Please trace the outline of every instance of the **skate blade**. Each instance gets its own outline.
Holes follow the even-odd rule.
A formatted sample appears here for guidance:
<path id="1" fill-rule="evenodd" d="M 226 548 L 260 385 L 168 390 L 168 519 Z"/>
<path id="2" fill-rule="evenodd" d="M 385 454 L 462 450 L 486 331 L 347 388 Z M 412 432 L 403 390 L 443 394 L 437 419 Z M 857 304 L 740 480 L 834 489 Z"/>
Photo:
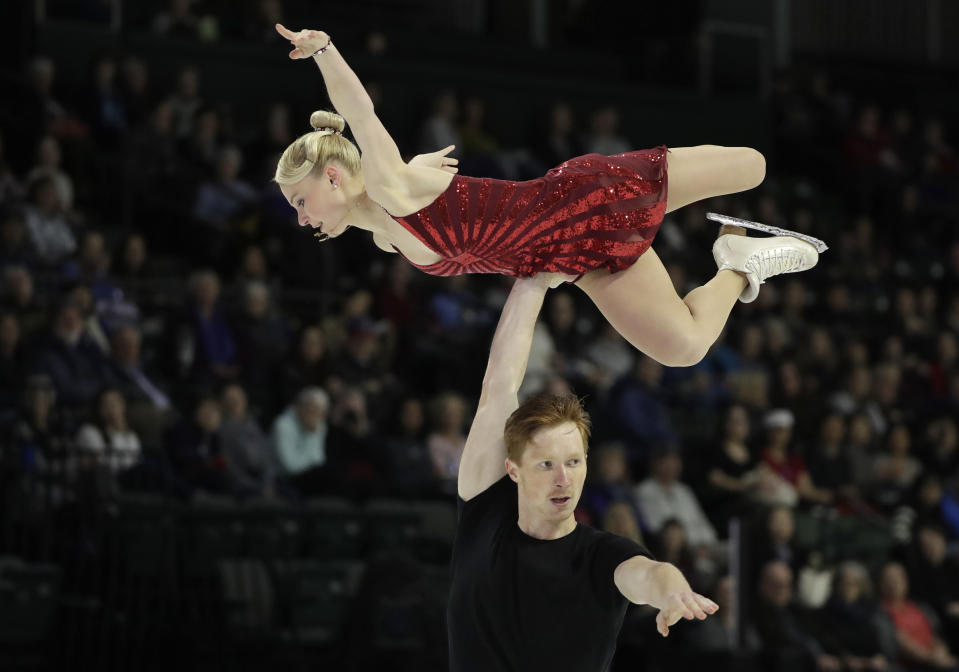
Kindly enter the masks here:
<path id="1" fill-rule="evenodd" d="M 707 212 L 706 217 L 707 219 L 724 224 L 743 227 L 768 233 L 779 236 L 788 236 L 797 238 L 813 245 L 819 253 L 824 252 L 829 249 L 825 242 L 819 239 L 800 233 L 764 224 L 717 213 Z"/>

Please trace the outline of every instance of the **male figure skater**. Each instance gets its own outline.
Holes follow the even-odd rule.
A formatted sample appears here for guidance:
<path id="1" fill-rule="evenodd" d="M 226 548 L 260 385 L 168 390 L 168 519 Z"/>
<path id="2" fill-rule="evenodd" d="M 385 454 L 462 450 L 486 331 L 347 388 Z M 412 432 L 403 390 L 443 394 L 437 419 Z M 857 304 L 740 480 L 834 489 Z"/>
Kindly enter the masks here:
<path id="1" fill-rule="evenodd" d="M 516 280 L 496 328 L 479 404 L 462 457 L 458 475 L 458 527 L 454 546 L 448 619 L 451 672 L 547 671 L 552 672 L 601 672 L 608 669 L 629 601 L 658 608 L 657 628 L 664 637 L 680 618 L 701 620 L 718 610 L 714 602 L 693 592 L 682 574 L 672 565 L 652 560 L 645 548 L 631 540 L 578 524 L 573 515 L 585 482 L 590 422 L 577 397 L 540 395 L 519 406 L 517 392 L 524 377 L 535 323 L 547 289 L 559 276 L 542 274 Z"/>

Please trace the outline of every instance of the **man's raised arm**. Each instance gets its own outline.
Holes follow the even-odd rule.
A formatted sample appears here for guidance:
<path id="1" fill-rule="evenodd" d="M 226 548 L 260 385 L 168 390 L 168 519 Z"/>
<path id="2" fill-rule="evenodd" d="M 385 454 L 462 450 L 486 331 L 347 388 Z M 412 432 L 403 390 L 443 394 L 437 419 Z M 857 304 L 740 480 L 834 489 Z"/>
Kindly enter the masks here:
<path id="1" fill-rule="evenodd" d="M 516 280 L 504 307 L 494 335 L 477 411 L 468 436 L 458 472 L 458 494 L 464 500 L 468 500 L 483 492 L 506 474 L 504 432 L 506 420 L 518 406 L 518 391 L 525 375 L 535 325 L 546 292 L 558 276 L 540 273 L 530 278 L 521 278 Z"/>

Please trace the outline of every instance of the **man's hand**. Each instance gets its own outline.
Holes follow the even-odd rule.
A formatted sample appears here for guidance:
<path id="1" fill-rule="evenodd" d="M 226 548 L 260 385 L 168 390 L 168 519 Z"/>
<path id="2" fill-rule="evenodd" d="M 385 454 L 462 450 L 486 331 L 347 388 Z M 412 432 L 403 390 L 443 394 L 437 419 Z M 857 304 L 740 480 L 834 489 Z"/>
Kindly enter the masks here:
<path id="1" fill-rule="evenodd" d="M 668 594 L 664 603 L 650 605 L 660 609 L 656 619 L 657 631 L 664 637 L 669 635 L 669 627 L 683 618 L 687 620 L 703 620 L 709 615 L 713 614 L 718 610 L 718 606 L 711 600 L 690 590 Z"/>
<path id="2" fill-rule="evenodd" d="M 442 170 L 454 174 L 458 172 L 458 159 L 447 156 L 455 147 L 455 145 L 450 145 L 442 149 L 431 153 L 415 155 L 408 163 L 407 165 L 433 168 Z"/>

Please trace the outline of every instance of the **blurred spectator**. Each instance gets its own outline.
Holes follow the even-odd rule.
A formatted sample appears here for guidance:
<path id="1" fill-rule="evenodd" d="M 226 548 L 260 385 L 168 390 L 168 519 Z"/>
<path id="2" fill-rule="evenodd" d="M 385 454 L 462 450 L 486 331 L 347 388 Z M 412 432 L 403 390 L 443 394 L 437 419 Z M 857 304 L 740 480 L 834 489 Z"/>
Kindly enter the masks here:
<path id="1" fill-rule="evenodd" d="M 593 521 L 600 521 L 604 519 L 608 508 L 619 502 L 625 502 L 632 510 L 635 517 L 640 518 L 640 513 L 633 492 L 635 484 L 631 476 L 623 447 L 616 443 L 607 443 L 594 448 L 591 459 L 592 465 L 581 499 L 581 505 L 586 507 Z"/>
<path id="2" fill-rule="evenodd" d="M 118 148 L 122 137 L 128 129 L 128 123 L 125 105 L 117 79 L 117 63 L 113 56 L 105 53 L 96 58 L 92 66 L 90 87 L 86 90 L 85 116 L 100 145 L 112 149 Z"/>
<path id="3" fill-rule="evenodd" d="M 570 381 L 575 387 L 584 387 L 596 377 L 595 368 L 589 360 L 584 357 L 587 341 L 586 325 L 582 319 L 578 319 L 572 295 L 564 291 L 555 291 L 550 293 L 545 318 L 555 350 L 556 359 L 553 369 L 556 374 Z"/>
<path id="4" fill-rule="evenodd" d="M 195 65 L 185 65 L 178 71 L 175 91 L 166 102 L 170 109 L 173 131 L 177 138 L 182 139 L 186 138 L 192 134 L 195 119 L 202 105 L 202 98 L 200 94 L 199 73 Z"/>
<path id="5" fill-rule="evenodd" d="M 287 355 L 282 372 L 282 399 L 284 404 L 291 402 L 298 391 L 306 387 L 317 387 L 323 385 L 330 372 L 330 364 L 326 346 L 324 332 L 318 325 L 307 325 L 300 333 L 296 347 Z"/>
<path id="6" fill-rule="evenodd" d="M 451 91 L 445 91 L 437 96 L 433 101 L 431 115 L 424 121 L 420 131 L 419 148 L 420 153 L 431 152 L 451 145 L 462 146 L 462 140 L 456 129 L 456 122 L 458 114 L 458 102 L 455 94 Z"/>
<path id="7" fill-rule="evenodd" d="M 22 474 L 48 474 L 55 476 L 64 472 L 64 463 L 72 444 L 72 431 L 75 427 L 64 416 L 56 404 L 57 396 L 50 378 L 43 374 L 32 374 L 27 379 L 22 392 L 22 402 L 18 416 L 12 427 L 9 445 L 10 455 L 17 471 Z"/>
<path id="8" fill-rule="evenodd" d="M 268 288 L 260 281 L 251 281 L 246 284 L 242 310 L 234 321 L 233 330 L 236 335 L 237 361 L 244 387 L 250 391 L 250 398 L 255 407 L 272 414 L 282 402 L 277 399 L 275 382 L 280 372 L 281 363 L 287 348 L 288 330 L 282 320 L 273 309 Z"/>
<path id="9" fill-rule="evenodd" d="M 894 623 L 901 662 L 909 666 L 917 665 L 926 669 L 955 670 L 959 663 L 934 628 L 930 619 L 916 603 L 908 599 L 909 587 L 907 574 L 902 565 L 896 562 L 887 562 L 882 568 L 879 582 L 882 607 L 890 617 Z"/>
<path id="10" fill-rule="evenodd" d="M 231 144 L 220 149 L 217 156 L 215 181 L 206 181 L 199 189 L 193 210 L 194 216 L 221 231 L 226 231 L 231 224 L 235 224 L 238 217 L 248 214 L 257 201 L 258 193 L 249 183 L 239 177 L 243 158 L 239 149 Z"/>
<path id="11" fill-rule="evenodd" d="M 9 163 L 7 156 L 7 149 L 2 132 L 0 132 L 0 206 L 18 201 L 22 198 L 23 192 L 22 186 L 14 173 L 12 168 Z"/>
<path id="12" fill-rule="evenodd" d="M 895 636 L 892 625 L 874 602 L 869 576 L 864 566 L 854 561 L 846 561 L 836 570 L 831 597 L 828 602 L 816 615 L 820 640 L 827 653 L 840 658 L 846 670 L 872 670 L 881 671 L 889 669 L 896 650 Z"/>
<path id="13" fill-rule="evenodd" d="M 606 509 L 601 519 L 601 530 L 630 539 L 640 544 L 644 543 L 635 506 L 627 501 L 619 500 L 611 503 Z"/>
<path id="14" fill-rule="evenodd" d="M 25 219 L 21 211 L 12 207 L 0 213 L 0 272 L 4 272 L 9 268 L 15 266 L 28 266 L 32 260 L 32 252 L 26 236 Z"/>
<path id="15" fill-rule="evenodd" d="M 465 157 L 481 157 L 494 158 L 499 149 L 497 141 L 484 126 L 486 106 L 483 100 L 477 97 L 471 97 L 465 101 L 463 119 L 458 127 L 461 143 L 458 147 Z M 438 145 L 435 147 L 444 147 L 447 145 Z M 493 164 L 495 170 L 495 160 Z"/>
<path id="16" fill-rule="evenodd" d="M 223 415 L 223 421 L 218 430 L 222 452 L 226 461 L 226 466 L 241 495 L 250 495 L 268 497 L 274 496 L 274 462 L 271 455 L 269 439 L 254 417 L 248 411 L 247 393 L 239 383 L 230 383 L 224 387 L 221 396 L 221 404 Z"/>
<path id="17" fill-rule="evenodd" d="M 923 462 L 929 472 L 942 474 L 955 473 L 959 466 L 959 433 L 955 419 L 948 417 L 940 417 L 929 424 L 926 431 L 926 447 L 922 454 Z"/>
<path id="18" fill-rule="evenodd" d="M 176 355 L 181 373 L 198 382 L 226 381 L 231 380 L 237 375 L 237 354 L 235 337 L 224 310 L 219 304 L 220 282 L 217 274 L 209 270 L 202 270 L 193 274 L 190 280 L 191 297 L 187 313 L 182 320 L 177 334 Z"/>
<path id="19" fill-rule="evenodd" d="M 194 406 L 192 415 L 184 418 L 168 430 L 166 437 L 167 453 L 175 474 L 193 488 L 219 495 L 233 495 L 240 494 L 237 484 L 229 471 L 219 432 L 222 422 L 222 409 L 217 399 L 211 396 L 201 396 Z"/>
<path id="20" fill-rule="evenodd" d="M 180 153 L 193 171 L 194 177 L 197 181 L 216 173 L 221 147 L 221 116 L 218 110 L 212 106 L 206 105 L 198 108 L 194 114 L 193 122 L 190 127 L 189 135 L 180 142 Z"/>
<path id="21" fill-rule="evenodd" d="M 140 438 L 127 422 L 125 400 L 118 389 L 109 387 L 101 391 L 95 402 L 93 421 L 80 427 L 74 442 L 85 474 L 89 479 L 89 485 L 95 488 L 95 494 L 101 497 L 114 495 L 118 487 L 118 478 L 133 468 L 141 459 L 141 447 Z"/>
<path id="22" fill-rule="evenodd" d="M 664 444 L 658 448 L 651 458 L 650 477 L 639 484 L 634 491 L 644 523 L 651 532 L 658 533 L 667 520 L 674 518 L 681 522 L 690 544 L 695 547 L 713 545 L 717 540 L 716 532 L 705 515 L 695 495 L 690 487 L 679 480 L 683 465 L 678 448 L 671 444 Z"/>
<path id="23" fill-rule="evenodd" d="M 19 322 L 16 316 L 10 313 L 4 312 L 0 314 L 0 428 L 5 428 L 15 415 L 19 400 L 28 371 L 28 363 L 26 353 L 26 347 L 22 342 Z"/>
<path id="24" fill-rule="evenodd" d="M 926 521 L 919 525 L 914 536 L 914 545 L 908 566 L 909 570 L 908 575 L 914 597 L 934 610 L 939 622 L 944 640 L 950 643 L 959 641 L 959 562 L 956 558 L 947 556 L 947 543 L 943 528 L 938 523 Z"/>
<path id="25" fill-rule="evenodd" d="M 773 561 L 785 562 L 796 575 L 806 563 L 805 555 L 796 545 L 795 538 L 795 515 L 792 508 L 785 506 L 775 506 L 765 511 L 764 523 L 757 537 L 752 554 L 754 567 L 758 569 Z"/>
<path id="26" fill-rule="evenodd" d="M 58 397 L 65 406 L 78 410 L 83 406 L 90 403 L 102 388 L 113 383 L 114 379 L 109 363 L 99 346 L 85 334 L 80 308 L 74 302 L 64 301 L 58 308 L 50 337 L 38 353 L 37 367 L 50 376 L 57 390 Z"/>
<path id="27" fill-rule="evenodd" d="M 615 328 L 608 324 L 601 324 L 599 328 L 599 334 L 586 346 L 586 356 L 594 367 L 593 374 L 593 382 L 601 393 L 607 390 L 617 381 L 633 369 L 635 362 L 635 350 L 619 333 Z"/>
<path id="28" fill-rule="evenodd" d="M 117 258 L 111 265 L 113 276 L 130 291 L 135 295 L 141 282 L 150 278 L 151 271 L 146 241 L 143 235 L 138 233 L 131 233 L 124 238 L 120 245 L 116 248 Z"/>
<path id="29" fill-rule="evenodd" d="M 440 483 L 441 490 L 447 494 L 456 492 L 456 482 L 461 456 L 465 446 L 466 438 L 464 431 L 467 409 L 465 400 L 458 394 L 448 392 L 436 397 L 431 404 L 431 430 L 427 437 L 427 447 L 433 467 L 433 473 Z"/>
<path id="30" fill-rule="evenodd" d="M 753 494 L 758 484 L 757 464 L 746 442 L 750 434 L 750 421 L 745 406 L 734 404 L 727 409 L 722 421 L 722 434 L 720 440 L 720 451 L 713 458 L 707 474 L 709 488 L 704 499 L 711 519 L 721 529 L 725 529 L 730 518 L 747 513 L 753 500 Z"/>
<path id="31" fill-rule="evenodd" d="M 264 125 L 256 137 L 246 148 L 244 153 L 247 158 L 248 173 L 255 184 L 271 179 L 275 170 L 277 158 L 295 138 L 290 121 L 290 106 L 283 102 L 274 102 L 268 108 Z M 273 23 L 268 26 L 271 42 L 276 38 L 276 33 Z M 277 0 L 264 0 L 268 3 Z"/>
<path id="32" fill-rule="evenodd" d="M 387 425 L 389 434 L 382 439 L 383 462 L 387 465 L 387 472 L 393 492 L 403 496 L 424 496 L 432 490 L 435 483 L 435 477 L 431 460 L 426 444 L 426 424 L 425 413 L 422 401 L 414 397 L 408 397 L 401 401 L 395 420 Z"/>
<path id="33" fill-rule="evenodd" d="M 614 155 L 635 150 L 628 140 L 619 134 L 619 126 L 620 118 L 618 110 L 613 107 L 606 107 L 595 112 L 592 117 L 590 131 L 584 140 L 584 148 L 587 153 L 595 153 L 603 155 Z"/>
<path id="34" fill-rule="evenodd" d="M 410 327 L 417 309 L 412 283 L 414 269 L 397 254 L 390 262 L 387 271 L 376 293 L 375 302 L 377 313 L 394 325 L 398 330 Z"/>
<path id="35" fill-rule="evenodd" d="M 382 453 L 373 443 L 373 425 L 368 408 L 367 398 L 362 389 L 349 385 L 334 394 L 329 414 L 330 429 L 328 443 L 337 474 L 336 492 L 367 498 L 385 490 L 386 482 L 382 477 Z"/>
<path id="36" fill-rule="evenodd" d="M 165 36 L 183 38 L 196 38 L 200 27 L 200 17 L 193 12 L 194 0 L 169 0 L 167 11 L 161 11 L 154 16 L 152 23 L 153 32 Z"/>
<path id="37" fill-rule="evenodd" d="M 803 458 L 790 450 L 794 420 L 793 414 L 785 409 L 775 409 L 766 414 L 764 421 L 766 432 L 766 443 L 761 453 L 762 465 L 765 471 L 761 476 L 759 495 L 762 501 L 769 504 L 778 503 L 790 503 L 793 497 L 788 490 L 792 489 L 801 498 L 818 504 L 830 504 L 833 500 L 832 493 L 817 487 L 810 475 Z M 769 478 L 770 472 L 778 478 Z"/>
<path id="38" fill-rule="evenodd" d="M 165 410 L 171 407 L 170 399 L 157 384 L 152 381 L 144 371 L 141 364 L 141 333 L 134 327 L 127 326 L 117 330 L 112 339 L 112 359 L 113 375 L 125 398 L 135 403 L 140 402 L 149 404 L 159 410 Z"/>
<path id="39" fill-rule="evenodd" d="M 815 669 L 825 672 L 838 672 L 841 668 L 841 661 L 835 656 L 828 654 L 813 635 L 810 614 L 793 603 L 793 572 L 785 562 L 774 560 L 764 565 L 760 575 L 758 601 L 753 614 L 767 669 L 783 672 L 800 671 Z"/>
<path id="40" fill-rule="evenodd" d="M 608 428 L 614 437 L 622 441 L 627 451 L 631 465 L 642 465 L 646 462 L 648 446 L 676 440 L 677 436 L 672 424 L 662 387 L 663 366 L 648 356 L 639 355 L 631 373 L 618 381 L 610 391 L 605 406 L 605 413 L 608 417 Z"/>
<path id="41" fill-rule="evenodd" d="M 860 503 L 860 493 L 853 479 L 852 467 L 846 454 L 844 442 L 846 429 L 844 420 L 841 415 L 833 413 L 824 417 L 820 425 L 820 434 L 809 464 L 810 476 L 819 488 L 830 492 L 836 504 L 857 507 Z"/>
<path id="42" fill-rule="evenodd" d="M 65 299 L 74 305 L 80 310 L 82 323 L 82 337 L 96 345 L 103 354 L 107 354 L 110 349 L 109 339 L 100 320 L 97 315 L 92 294 L 88 286 L 84 284 L 77 284 L 65 293 Z"/>
<path id="43" fill-rule="evenodd" d="M 271 433 L 274 455 L 277 461 L 278 477 L 285 479 L 285 483 L 296 492 L 307 496 L 321 494 L 329 484 L 327 464 L 328 458 L 326 445 L 328 430 L 327 418 L 330 403 L 328 394 L 321 388 L 309 387 L 301 391 L 294 402 L 274 422 Z"/>
<path id="44" fill-rule="evenodd" d="M 389 374 L 382 350 L 380 336 L 382 332 L 381 326 L 369 319 L 360 317 L 353 320 L 348 324 L 348 339 L 343 353 L 333 367 L 333 371 L 345 381 L 358 387 L 373 400 L 380 400 L 389 384 Z"/>
<path id="45" fill-rule="evenodd" d="M 710 665 L 717 664 L 720 653 L 733 654 L 737 652 L 741 655 L 758 651 L 760 647 L 760 640 L 755 628 L 748 622 L 744 622 L 741 637 L 742 646 L 737 646 L 734 635 L 737 631 L 736 616 L 737 612 L 733 604 L 734 578 L 727 575 L 719 578 L 713 591 L 708 591 L 719 608 L 718 612 L 705 620 L 692 623 L 689 634 L 689 644 L 694 651 L 709 655 L 708 659 L 703 657 L 704 663 L 707 659 Z M 730 663 L 724 669 L 739 669 L 734 663 L 735 658 L 730 657 Z"/>
<path id="46" fill-rule="evenodd" d="M 51 175 L 44 173 L 35 178 L 28 188 L 28 204 L 25 211 L 26 228 L 34 253 L 39 261 L 50 266 L 62 261 L 76 250 L 77 242 L 59 197 L 55 180 Z"/>
<path id="47" fill-rule="evenodd" d="M 681 521 L 676 518 L 667 518 L 654 536 L 650 549 L 659 562 L 667 562 L 680 569 L 695 592 L 704 592 L 713 579 L 711 574 L 712 566 L 701 560 L 703 554 L 699 553 L 701 561 L 697 561 L 697 554 L 690 546 L 685 527 Z"/>
<path id="48" fill-rule="evenodd" d="M 257 0 L 253 16 L 247 18 L 246 24 L 242 30 L 243 38 L 248 41 L 271 44 L 275 42 L 277 36 L 275 25 L 284 23 L 284 6 L 282 0 Z"/>
<path id="49" fill-rule="evenodd" d="M 910 454 L 912 441 L 909 429 L 906 425 L 894 425 L 889 431 L 885 439 L 885 450 L 875 459 L 875 481 L 872 491 L 872 498 L 877 507 L 889 514 L 898 506 L 905 503 L 907 496 L 921 474 L 922 467 L 919 461 Z"/>
<path id="50" fill-rule="evenodd" d="M 576 130 L 573 112 L 567 103 L 555 103 L 548 113 L 548 122 L 536 131 L 543 130 L 544 134 L 538 137 L 536 151 L 538 157 L 546 166 L 554 167 L 583 153 L 582 149 L 574 133 Z"/>
<path id="51" fill-rule="evenodd" d="M 27 183 L 31 184 L 40 177 L 47 176 L 53 180 L 62 210 L 69 213 L 73 208 L 74 190 L 72 178 L 62 169 L 61 164 L 62 155 L 59 141 L 53 135 L 45 135 L 37 145 L 35 162 L 33 167 L 25 178 Z"/>
<path id="52" fill-rule="evenodd" d="M 19 321 L 24 341 L 31 341 L 47 326 L 47 310 L 41 299 L 36 293 L 32 273 L 25 267 L 10 266 L 5 271 L 4 305 L 6 310 L 16 315 Z"/>
<path id="53" fill-rule="evenodd" d="M 125 59 L 122 65 L 122 78 L 120 85 L 127 120 L 131 128 L 139 126 L 147 120 L 154 105 L 153 95 L 149 87 L 149 71 L 147 65 L 139 57 L 131 56 Z"/>

